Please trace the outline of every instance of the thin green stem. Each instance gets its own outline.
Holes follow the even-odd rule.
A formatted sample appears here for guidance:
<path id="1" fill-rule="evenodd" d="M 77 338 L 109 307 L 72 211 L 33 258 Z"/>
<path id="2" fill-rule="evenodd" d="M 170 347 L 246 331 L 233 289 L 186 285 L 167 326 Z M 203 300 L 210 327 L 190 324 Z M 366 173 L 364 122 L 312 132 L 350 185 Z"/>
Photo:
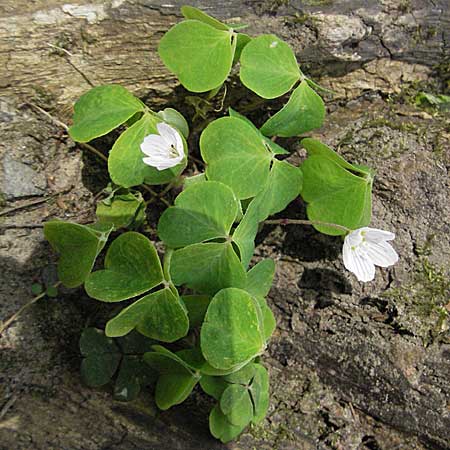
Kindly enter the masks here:
<path id="1" fill-rule="evenodd" d="M 267 220 L 262 223 L 267 224 L 291 225 L 312 225 L 310 226 L 317 225 L 324 226 L 334 228 L 341 231 L 346 231 L 344 232 L 348 233 L 354 230 L 347 227 L 341 225 L 319 221 L 314 221 L 298 219 L 276 219 L 272 220 Z"/>

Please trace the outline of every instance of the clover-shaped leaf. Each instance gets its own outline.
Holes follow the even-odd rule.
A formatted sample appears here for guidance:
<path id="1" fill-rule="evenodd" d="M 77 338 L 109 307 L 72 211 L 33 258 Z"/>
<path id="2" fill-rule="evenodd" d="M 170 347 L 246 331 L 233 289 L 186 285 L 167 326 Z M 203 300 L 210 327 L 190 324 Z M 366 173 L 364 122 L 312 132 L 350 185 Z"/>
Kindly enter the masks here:
<path id="1" fill-rule="evenodd" d="M 301 73 L 296 60 L 295 55 L 289 45 L 274 35 L 263 35 L 253 39 L 246 45 L 241 55 L 240 60 L 241 67 L 240 72 L 240 77 L 243 84 L 261 97 L 269 99 L 278 97 L 288 92 L 301 77 Z"/>
<path id="2" fill-rule="evenodd" d="M 260 307 L 261 313 L 261 319 L 263 331 L 264 340 L 268 341 L 272 335 L 276 327 L 276 320 L 272 311 L 269 307 L 265 298 L 260 296 L 256 296 L 255 299 L 258 303 Z"/>
<path id="3" fill-rule="evenodd" d="M 170 271 L 173 283 L 176 285 L 185 285 L 200 293 L 213 295 L 221 289 L 234 286 L 239 287 L 245 287 L 246 275 L 243 267 L 230 242 L 223 243 L 203 243 L 190 245 L 181 249 L 174 251 L 172 258 Z"/>
<path id="4" fill-rule="evenodd" d="M 270 175 L 265 187 L 250 203 L 245 213 L 243 218 L 238 225 L 233 235 L 233 240 L 239 247 L 242 264 L 247 267 L 253 254 L 254 248 L 254 242 L 258 229 L 258 224 L 271 215 L 283 210 L 288 204 L 298 196 L 302 187 L 302 173 L 300 169 L 284 161 L 274 160 L 271 170 Z"/>
<path id="5" fill-rule="evenodd" d="M 73 140 L 79 142 L 87 142 L 93 139 L 106 134 L 115 128 L 124 123 L 138 112 L 143 112 L 146 108 L 144 104 L 123 87 L 118 85 L 106 85 L 95 87 L 80 97 L 74 107 L 73 125 L 69 129 L 69 133 Z"/>
<path id="6" fill-rule="evenodd" d="M 170 288 L 165 288 L 156 292 L 150 294 L 138 300 L 124 309 L 115 317 L 108 322 L 105 329 L 106 335 L 115 337 L 125 335 L 135 328 L 142 334 L 147 337 L 165 342 L 173 342 L 183 337 L 187 334 L 189 327 L 189 320 L 184 306 Z"/>
<path id="7" fill-rule="evenodd" d="M 293 91 L 286 105 L 279 111 L 265 122 L 261 128 L 261 132 L 267 136 L 277 136 L 286 137 L 297 136 L 322 126 L 325 116 L 325 107 L 322 98 L 311 88 L 306 80 L 303 80 L 301 84 Z"/>
<path id="8" fill-rule="evenodd" d="M 136 399 L 143 385 L 149 384 L 156 380 L 155 374 L 143 361 L 142 357 L 137 355 L 124 355 L 120 367 L 114 387 L 114 399 L 121 401 L 130 401 Z"/>
<path id="9" fill-rule="evenodd" d="M 253 378 L 252 382 L 250 386 L 250 391 L 254 407 L 254 416 L 252 420 L 255 424 L 261 422 L 264 418 L 267 412 L 269 405 L 269 379 L 267 371 L 264 366 L 258 364 L 254 364 L 255 374 Z"/>
<path id="10" fill-rule="evenodd" d="M 103 224 L 108 224 L 116 229 L 139 225 L 143 220 L 145 216 L 144 212 L 145 208 L 145 203 L 140 193 L 129 193 L 120 193 L 116 194 L 106 202 L 102 201 L 97 204 L 96 213 L 99 222 Z"/>
<path id="11" fill-rule="evenodd" d="M 211 411 L 209 418 L 209 424 L 211 433 L 215 438 L 219 439 L 224 443 L 231 441 L 235 438 L 242 432 L 246 425 L 242 426 L 237 426 L 232 424 L 227 418 L 218 405 L 216 405 Z"/>
<path id="12" fill-rule="evenodd" d="M 264 136 L 261 132 L 248 118 L 241 114 L 236 111 L 230 107 L 229 110 L 229 116 L 232 117 L 238 118 L 245 121 L 247 123 L 252 126 L 253 129 L 258 133 L 260 137 L 264 142 L 265 146 L 275 155 L 280 154 L 284 155 L 285 154 L 289 154 L 289 151 L 288 151 L 266 136 Z"/>
<path id="13" fill-rule="evenodd" d="M 163 282 L 164 279 L 160 262 L 153 244 L 144 236 L 135 232 L 127 232 L 116 238 L 107 251 L 104 270 L 94 272 L 86 279 L 85 288 L 90 297 L 107 302 L 116 302 L 131 298 L 146 292 Z"/>
<path id="14" fill-rule="evenodd" d="M 158 228 L 159 235 L 166 245 L 173 248 L 180 247 L 216 238 L 227 238 L 231 227 L 236 218 L 238 211 L 238 202 L 230 188 L 224 184 L 212 181 L 207 181 L 189 186 L 175 199 L 175 206 L 167 209 L 162 215 L 159 221 Z"/>
<path id="15" fill-rule="evenodd" d="M 270 166 L 273 156 L 271 152 L 266 148 L 265 141 L 254 127 L 245 121 L 236 117 L 223 117 L 209 124 L 201 135 L 200 144 L 202 156 L 207 165 L 206 174 L 208 179 L 221 182 L 228 185 L 239 199 L 246 199 L 254 196 L 263 189 L 268 179 Z"/>
<path id="16" fill-rule="evenodd" d="M 301 144 L 307 151 L 309 156 L 320 156 L 324 158 L 328 159 L 334 162 L 340 166 L 354 173 L 358 174 L 362 176 L 374 175 L 373 171 L 369 168 L 365 166 L 357 165 L 352 164 L 348 162 L 341 156 L 329 147 L 321 142 L 315 139 L 311 138 L 306 138 L 301 140 Z"/>
<path id="17" fill-rule="evenodd" d="M 314 144 L 312 154 L 305 160 L 301 167 L 304 178 L 302 196 L 307 203 L 307 215 L 310 220 L 336 224 L 352 229 L 360 228 L 369 224 L 371 217 L 371 208 L 372 174 L 359 166 L 352 166 L 337 155 L 333 155 L 333 151 L 325 146 Z M 316 229 L 323 233 L 333 235 L 343 235 L 346 231 L 322 225 L 313 225 Z"/>
<path id="18" fill-rule="evenodd" d="M 145 137 L 151 134 L 158 134 L 156 124 L 162 121 L 156 116 L 146 112 L 141 119 L 136 122 L 119 137 L 114 144 L 109 155 L 108 162 L 108 168 L 110 176 L 113 182 L 119 186 L 128 187 L 136 186 L 143 183 L 152 184 L 162 184 L 170 182 L 173 179 L 186 167 L 187 161 L 187 157 L 179 164 L 173 167 L 160 171 L 154 167 L 147 165 L 143 162 L 144 155 L 140 147 Z M 183 141 L 186 156 L 187 148 L 185 141 Z"/>
<path id="19" fill-rule="evenodd" d="M 238 384 L 230 384 L 223 393 L 220 400 L 220 408 L 223 413 L 231 424 L 238 426 L 246 426 L 251 420 L 253 416 L 253 405 L 248 390 L 245 386 Z"/>
<path id="20" fill-rule="evenodd" d="M 233 369 L 237 370 L 256 356 L 261 353 L 265 343 L 263 333 L 264 333 L 260 308 L 256 301 L 245 290 L 234 288 L 228 288 L 220 291 L 216 294 L 209 305 L 201 331 L 201 347 L 204 357 L 213 367 L 224 370 Z"/>
<path id="21" fill-rule="evenodd" d="M 86 328 L 83 332 L 80 338 L 80 350 L 83 356 L 81 367 L 81 373 L 83 380 L 88 386 L 95 387 L 103 386 L 109 382 L 116 371 L 119 365 L 121 358 L 121 354 L 119 349 L 112 339 L 105 336 L 102 331 L 94 328 Z"/>
<path id="22" fill-rule="evenodd" d="M 227 31 L 231 28 L 225 24 L 224 24 L 215 18 L 207 14 L 199 9 L 192 6 L 181 6 L 181 12 L 183 16 L 187 19 L 197 20 L 213 27 L 219 30 L 223 30 Z"/>
<path id="23" fill-rule="evenodd" d="M 232 371 L 226 370 L 218 369 L 210 365 L 205 359 L 199 347 L 194 347 L 176 352 L 176 355 L 182 359 L 191 369 L 196 371 L 203 376 L 213 376 L 217 377 L 220 376 L 227 375 Z"/>
<path id="24" fill-rule="evenodd" d="M 154 369 L 159 372 L 159 377 L 156 385 L 155 394 L 155 400 L 158 407 L 163 410 L 169 409 L 170 407 L 183 402 L 189 395 L 199 380 L 200 376 L 186 363 L 180 357 L 166 349 L 160 346 L 153 346 L 153 352 L 144 353 L 144 361 Z"/>
<path id="25" fill-rule="evenodd" d="M 270 259 L 266 259 L 259 262 L 254 266 L 247 272 L 247 281 L 246 285 L 245 290 L 255 297 L 263 297 L 267 296 L 270 290 L 275 272 L 275 264 L 274 260 Z"/>
<path id="26" fill-rule="evenodd" d="M 187 139 L 189 135 L 189 126 L 186 120 L 182 114 L 176 110 L 172 108 L 166 108 L 158 112 L 157 115 L 161 117 L 164 122 L 170 125 L 178 130 L 182 134 L 185 139 Z"/>
<path id="27" fill-rule="evenodd" d="M 207 309 L 211 300 L 211 297 L 204 295 L 185 295 L 181 297 L 181 298 L 187 310 L 189 319 L 189 326 L 192 330 L 192 328 L 200 327 L 203 322 Z"/>
<path id="28" fill-rule="evenodd" d="M 159 54 L 165 65 L 177 76 L 184 87 L 193 92 L 204 92 L 219 87 L 226 79 L 231 69 L 236 43 L 233 31 L 228 29 L 222 30 L 198 20 L 186 20 L 172 27 L 162 38 L 159 45 Z"/>
<path id="29" fill-rule="evenodd" d="M 67 287 L 72 288 L 80 286 L 85 280 L 91 271 L 97 257 L 106 243 L 112 228 L 111 226 L 87 226 L 74 223 L 59 221 L 51 221 L 44 224 L 44 235 L 54 249 L 61 255 L 58 264 L 58 276 L 62 283 Z"/>

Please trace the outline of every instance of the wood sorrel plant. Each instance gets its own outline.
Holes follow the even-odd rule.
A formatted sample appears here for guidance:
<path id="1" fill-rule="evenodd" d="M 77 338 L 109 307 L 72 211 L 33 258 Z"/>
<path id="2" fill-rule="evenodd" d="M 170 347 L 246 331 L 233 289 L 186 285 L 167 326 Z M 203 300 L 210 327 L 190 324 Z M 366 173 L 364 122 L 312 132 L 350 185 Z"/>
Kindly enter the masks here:
<path id="1" fill-rule="evenodd" d="M 265 300 L 271 286 L 276 264 L 268 258 L 249 268 L 259 224 L 283 209 L 300 194 L 307 205 L 308 220 L 278 223 L 308 223 L 324 234 L 345 236 L 344 263 L 361 279 L 373 279 L 374 265 L 388 266 L 396 261 L 396 254 L 387 242 L 393 234 L 366 228 L 370 221 L 373 173 L 369 168 L 349 163 L 327 146 L 309 137 L 301 141 L 309 156 L 299 168 L 278 157 L 290 153 L 269 138 L 298 136 L 321 126 L 325 113 L 323 101 L 314 89 L 316 85 L 301 72 L 292 49 L 273 34 L 252 38 L 192 7 L 185 7 L 181 10 L 186 19 L 169 30 L 161 40 L 159 53 L 163 61 L 188 91 L 217 93 L 235 64 L 239 63 L 241 81 L 249 89 L 265 99 L 275 98 L 292 91 L 284 107 L 258 128 L 242 115 L 230 108 L 228 116 L 212 121 L 200 135 L 200 152 L 206 167 L 205 173 L 185 180 L 184 189 L 159 219 L 158 234 L 166 249 L 162 264 L 152 242 L 144 235 L 135 231 L 122 231 L 107 248 L 103 269 L 92 272 L 96 259 L 105 246 L 112 231 L 138 228 L 145 219 L 145 203 L 136 186 L 167 184 L 180 179 L 188 161 L 188 125 L 181 113 L 169 108 L 155 113 L 123 87 L 113 85 L 96 87 L 82 96 L 76 104 L 70 135 L 76 142 L 87 142 L 125 124 L 125 129 L 112 147 L 108 160 L 108 169 L 113 185 L 109 197 L 97 205 L 97 223 L 90 225 L 52 221 L 45 224 L 45 236 L 60 255 L 58 268 L 60 281 L 69 288 L 84 285 L 89 296 L 99 301 L 113 303 L 133 299 L 107 322 L 105 331 L 86 329 L 80 341 L 83 377 L 89 385 L 98 386 L 108 383 L 117 371 L 115 394 L 118 399 L 129 400 L 137 395 L 141 386 L 156 377 L 155 400 L 160 409 L 167 409 L 184 401 L 197 384 L 217 401 L 210 415 L 210 430 L 215 437 L 225 442 L 237 437 L 248 424 L 261 422 L 269 406 L 269 374 L 260 359 L 275 328 L 275 319 Z M 154 342 L 172 343 L 182 340 L 170 350 Z"/>

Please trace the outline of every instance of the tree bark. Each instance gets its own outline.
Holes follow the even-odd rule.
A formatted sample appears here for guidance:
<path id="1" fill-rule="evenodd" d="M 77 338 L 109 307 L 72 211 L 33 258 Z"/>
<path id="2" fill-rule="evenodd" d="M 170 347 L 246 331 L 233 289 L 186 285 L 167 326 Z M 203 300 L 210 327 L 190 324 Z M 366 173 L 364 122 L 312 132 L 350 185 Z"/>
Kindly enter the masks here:
<path id="1" fill-rule="evenodd" d="M 342 242 L 306 227 L 266 226 L 259 235 L 255 259 L 272 256 L 277 262 L 277 272 L 269 301 L 279 324 L 264 360 L 271 374 L 271 406 L 264 424 L 247 430 L 239 441 L 223 446 L 208 435 L 207 415 L 212 403 L 198 391 L 186 403 L 167 412 L 158 412 L 147 389 L 136 402 L 126 404 L 114 401 L 108 389 L 94 390 L 82 386 L 79 376 L 78 338 L 84 326 L 101 324 L 106 308 L 87 298 L 82 290 L 62 290 L 58 298 L 40 301 L 18 319 L 0 339 L 0 449 L 149 449 L 355 449 L 450 449 L 450 369 L 449 300 L 450 234 L 448 118 L 442 113 L 421 110 L 410 103 L 419 91 L 439 92 L 449 86 L 450 7 L 447 0 L 365 1 L 361 0 L 255 1 L 195 1 L 192 4 L 221 19 L 249 23 L 248 34 L 273 33 L 290 42 L 304 71 L 336 94 L 327 98 L 328 115 L 325 126 L 313 135 L 334 147 L 351 162 L 369 165 L 377 170 L 374 189 L 373 226 L 395 231 L 400 261 L 394 268 L 377 272 L 376 281 L 363 286 L 344 270 L 340 256 Z M 108 183 L 103 162 L 71 142 L 62 127 L 35 107 L 39 107 L 61 122 L 70 121 L 72 103 L 92 85 L 115 83 L 124 85 L 152 106 L 175 106 L 192 118 L 201 100 L 185 92 L 158 59 L 156 50 L 159 39 L 180 17 L 180 1 L 116 0 L 108 2 L 78 0 L 68 4 L 59 0 L 27 2 L 5 0 L 0 7 L 0 155 L 3 165 L 0 191 L 6 208 L 25 205 L 30 198 L 54 195 L 49 201 L 0 217 L 0 317 L 4 321 L 31 297 L 31 283 L 54 280 L 54 257 L 39 228 L 20 228 L 56 217 L 82 222 L 93 218 L 94 195 Z M 233 100 L 258 123 L 263 119 L 254 98 L 238 86 L 225 102 Z M 279 217 L 304 218 L 304 205 L 298 199 Z M 282 142 L 293 151 L 292 162 L 299 163 L 303 155 L 294 139 Z M 162 206 L 150 207 L 149 222 L 154 225 Z M 94 144 L 102 151 L 107 151 L 111 142 L 103 138 Z M 201 129 L 201 121 L 194 122 L 193 145 Z M 212 105 L 200 104 L 218 117 Z"/>

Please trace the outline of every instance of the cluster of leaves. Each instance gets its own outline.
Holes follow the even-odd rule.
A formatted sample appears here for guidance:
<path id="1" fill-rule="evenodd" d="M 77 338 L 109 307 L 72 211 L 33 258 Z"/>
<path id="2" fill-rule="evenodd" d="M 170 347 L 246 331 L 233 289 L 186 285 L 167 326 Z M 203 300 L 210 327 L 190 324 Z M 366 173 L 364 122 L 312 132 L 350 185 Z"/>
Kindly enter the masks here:
<path id="1" fill-rule="evenodd" d="M 272 260 L 263 260 L 249 269 L 259 224 L 268 217 L 282 210 L 299 195 L 306 201 L 308 218 L 320 222 L 333 223 L 354 229 L 370 222 L 372 174 L 369 168 L 350 164 L 323 143 L 309 138 L 301 141 L 309 155 L 299 168 L 282 159 L 290 153 L 269 138 L 276 136 L 298 136 L 322 125 L 325 112 L 323 101 L 313 89 L 314 83 L 303 75 L 289 46 L 272 34 L 252 38 L 192 7 L 184 7 L 182 11 L 186 19 L 169 30 L 162 39 L 159 50 L 162 59 L 186 88 L 194 92 L 217 91 L 227 78 L 233 65 L 239 62 L 242 83 L 263 98 L 275 98 L 293 90 L 286 105 L 259 128 L 238 112 L 230 109 L 228 115 L 211 122 L 200 135 L 200 153 L 206 165 L 205 173 L 185 180 L 184 189 L 160 218 L 157 232 L 166 249 L 162 262 L 152 242 L 137 230 L 145 219 L 145 204 L 137 187 L 141 184 L 166 184 L 179 177 L 187 163 L 188 124 L 180 113 L 170 108 L 154 112 L 121 86 L 98 86 L 82 96 L 76 104 L 70 135 L 77 142 L 87 142 L 120 127 L 122 132 L 109 153 L 108 168 L 113 183 L 108 189 L 108 197 L 97 204 L 97 222 L 90 225 L 53 221 L 45 224 L 45 236 L 60 255 L 58 270 L 60 280 L 67 288 L 84 285 L 89 297 L 107 303 L 126 302 L 120 312 L 107 322 L 104 333 L 94 329 L 85 330 L 80 343 L 83 377 L 89 385 L 100 386 L 108 383 L 120 367 L 115 384 L 115 395 L 124 400 L 134 398 L 143 384 L 156 377 L 155 400 L 160 409 L 167 409 L 184 401 L 197 384 L 218 402 L 211 412 L 210 427 L 213 435 L 225 442 L 235 438 L 250 422 L 257 423 L 263 419 L 268 408 L 269 386 L 267 370 L 260 364 L 260 358 L 275 328 L 275 319 L 265 300 L 271 286 L 276 266 Z M 186 158 L 177 166 L 160 171 L 143 163 L 140 145 L 147 135 L 156 134 L 158 122 L 164 122 L 177 129 L 183 139 Z M 112 233 L 120 231 L 106 251 L 103 269 L 93 271 L 96 260 Z M 344 234 L 343 230 L 318 223 L 315 227 L 321 232 L 334 235 Z M 174 343 L 181 340 L 190 346 L 181 350 L 178 342 L 171 350 L 153 342 Z M 128 338 L 137 334 L 143 338 L 137 347 Z"/>

